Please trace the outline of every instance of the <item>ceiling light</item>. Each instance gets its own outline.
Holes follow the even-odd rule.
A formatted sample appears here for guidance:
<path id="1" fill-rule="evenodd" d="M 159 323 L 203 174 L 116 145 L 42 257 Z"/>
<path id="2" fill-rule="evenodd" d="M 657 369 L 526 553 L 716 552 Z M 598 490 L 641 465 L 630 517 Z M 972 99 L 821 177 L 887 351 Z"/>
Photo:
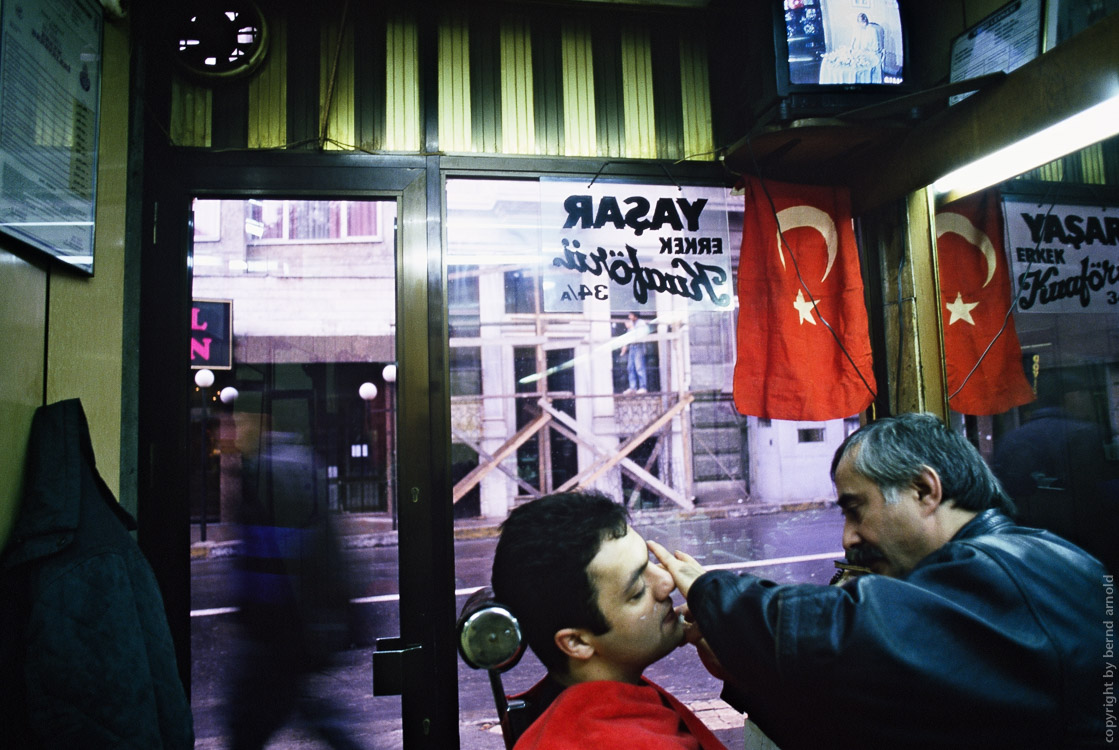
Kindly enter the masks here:
<path id="1" fill-rule="evenodd" d="M 1119 133 L 1119 95 L 1115 95 L 1049 127 L 979 159 L 940 178 L 933 185 L 933 192 L 947 202 L 965 196 L 1056 159 Z"/>

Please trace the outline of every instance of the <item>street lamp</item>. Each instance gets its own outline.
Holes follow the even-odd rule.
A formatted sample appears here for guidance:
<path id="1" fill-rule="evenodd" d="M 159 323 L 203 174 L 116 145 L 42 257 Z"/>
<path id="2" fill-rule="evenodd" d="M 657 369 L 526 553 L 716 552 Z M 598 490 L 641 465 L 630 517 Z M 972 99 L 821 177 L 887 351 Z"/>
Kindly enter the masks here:
<path id="1" fill-rule="evenodd" d="M 397 364 L 389 363 L 383 368 L 382 376 L 386 386 L 386 442 L 387 454 L 386 483 L 386 502 L 392 523 L 392 530 L 397 529 L 397 519 L 395 498 L 394 477 L 395 453 L 395 426 L 394 422 L 395 406 L 395 390 L 394 386 L 397 378 Z"/>
<path id="2" fill-rule="evenodd" d="M 194 380 L 197 386 L 202 389 L 206 389 L 213 385 L 215 378 L 213 371 L 207 368 L 203 368 L 196 371 L 194 378 Z"/>
<path id="3" fill-rule="evenodd" d="M 374 383 L 366 381 L 359 386 L 358 392 L 361 399 L 365 402 L 364 415 L 365 430 L 364 438 L 366 442 L 365 453 L 362 457 L 362 504 L 364 512 L 366 502 L 366 492 L 368 481 L 367 477 L 369 468 L 368 457 L 368 448 L 373 441 L 371 432 L 370 417 L 370 402 L 378 395 L 378 389 Z"/>
<path id="4" fill-rule="evenodd" d="M 376 398 L 378 391 L 376 385 L 371 382 L 364 382 L 359 387 L 358 391 L 360 396 L 364 401 L 368 402 Z"/>
<path id="5" fill-rule="evenodd" d="M 195 371 L 194 381 L 201 394 L 201 433 L 200 437 L 201 453 L 200 494 L 201 504 L 200 527 L 200 541 L 206 542 L 207 538 L 206 516 L 207 512 L 207 474 L 208 440 L 207 432 L 208 424 L 208 397 L 207 390 L 213 385 L 215 378 L 214 372 L 206 367 Z"/>

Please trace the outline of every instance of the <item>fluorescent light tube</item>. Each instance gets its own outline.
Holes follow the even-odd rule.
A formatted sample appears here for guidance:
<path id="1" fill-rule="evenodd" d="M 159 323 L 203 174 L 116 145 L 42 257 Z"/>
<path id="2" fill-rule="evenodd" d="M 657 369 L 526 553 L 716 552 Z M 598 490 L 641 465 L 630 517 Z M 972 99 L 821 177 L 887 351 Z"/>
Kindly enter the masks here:
<path id="1" fill-rule="evenodd" d="M 965 196 L 1119 133 L 1119 95 L 1115 95 L 1064 120 L 979 159 L 944 176 L 933 183 L 933 191 L 938 196 L 950 194 L 949 199 Z"/>

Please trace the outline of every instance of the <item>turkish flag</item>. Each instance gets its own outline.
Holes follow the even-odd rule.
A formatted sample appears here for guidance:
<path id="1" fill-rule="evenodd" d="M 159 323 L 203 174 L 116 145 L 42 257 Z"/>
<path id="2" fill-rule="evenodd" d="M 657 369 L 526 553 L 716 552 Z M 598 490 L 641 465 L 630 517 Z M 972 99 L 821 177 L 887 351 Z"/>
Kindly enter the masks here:
<path id="1" fill-rule="evenodd" d="M 989 190 L 952 202 L 935 215 L 943 321 L 946 375 L 950 407 L 959 413 L 977 415 L 998 414 L 1035 399 L 1025 373 L 1013 316 L 1008 314 L 1011 304 L 1010 276 L 1003 246 L 998 190 Z"/>
<path id="2" fill-rule="evenodd" d="M 849 194 L 847 188 L 793 185 L 747 177 L 745 181 L 745 214 L 738 278 L 739 312 L 733 390 L 737 411 L 765 418 L 818 421 L 848 417 L 866 409 L 873 400 L 875 385 L 862 280 L 851 216 Z"/>

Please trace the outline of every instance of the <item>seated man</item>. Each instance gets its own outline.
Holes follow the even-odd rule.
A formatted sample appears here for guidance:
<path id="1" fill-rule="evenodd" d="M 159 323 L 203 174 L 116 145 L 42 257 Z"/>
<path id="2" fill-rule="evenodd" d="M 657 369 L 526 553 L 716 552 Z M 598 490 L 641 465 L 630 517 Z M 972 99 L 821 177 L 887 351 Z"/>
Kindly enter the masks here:
<path id="1" fill-rule="evenodd" d="M 624 743 L 627 750 L 682 748 L 712 750 L 724 747 L 691 711 L 665 691 L 641 677 L 645 669 L 683 643 L 683 624 L 671 601 L 672 579 L 661 567 L 651 564 L 644 539 L 627 524 L 627 509 L 598 493 L 559 493 L 515 508 L 504 523 L 494 557 L 492 582 L 495 598 L 517 616 L 528 644 L 547 669 L 559 695 L 519 739 L 516 750 L 604 747 L 606 742 Z"/>
<path id="2" fill-rule="evenodd" d="M 779 585 L 748 575 L 703 570 L 693 558 L 650 542 L 651 549 L 672 574 L 710 651 L 705 656 L 713 673 L 719 669 L 755 722 L 782 748 L 1018 748 L 1097 747 L 1109 742 L 1100 698 L 1114 688 L 1106 649 L 1111 617 L 1105 595 L 1114 582 L 1095 558 L 1050 532 L 1016 526 L 1003 512 L 1011 507 L 1003 489 L 974 446 L 931 414 L 905 414 L 867 424 L 847 438 L 834 455 L 832 474 L 844 519 L 843 542 L 849 561 L 872 571 L 840 586 Z"/>

